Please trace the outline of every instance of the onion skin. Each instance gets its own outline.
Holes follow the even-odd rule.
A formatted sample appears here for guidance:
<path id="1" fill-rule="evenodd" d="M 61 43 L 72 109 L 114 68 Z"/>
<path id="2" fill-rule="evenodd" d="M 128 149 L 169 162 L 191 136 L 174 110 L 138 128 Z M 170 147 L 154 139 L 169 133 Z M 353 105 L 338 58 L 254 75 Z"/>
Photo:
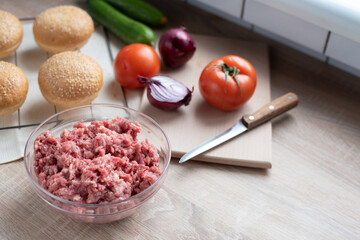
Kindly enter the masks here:
<path id="1" fill-rule="evenodd" d="M 137 78 L 140 84 L 145 84 L 147 87 L 147 97 L 149 101 L 153 106 L 162 110 L 168 111 L 175 110 L 183 105 L 187 106 L 190 102 L 192 97 L 192 92 L 184 84 L 169 77 L 163 76 L 158 75 L 151 78 L 144 77 L 139 75 Z"/>
<path id="2" fill-rule="evenodd" d="M 159 51 L 163 61 L 164 65 L 170 68 L 177 68 L 183 65 L 192 58 L 193 54 L 195 53 L 196 47 L 194 42 L 190 35 L 182 28 L 174 28 L 176 29 L 171 29 L 164 33 L 161 38 L 159 42 Z"/>
<path id="3" fill-rule="evenodd" d="M 184 98 L 186 99 L 185 101 L 175 102 L 160 102 L 153 98 L 151 94 L 151 89 L 148 88 L 147 91 L 147 96 L 150 103 L 155 107 L 162 110 L 166 111 L 170 111 L 175 110 L 182 106 L 183 105 L 188 105 L 191 99 L 191 91 L 190 94 L 186 97 Z"/>

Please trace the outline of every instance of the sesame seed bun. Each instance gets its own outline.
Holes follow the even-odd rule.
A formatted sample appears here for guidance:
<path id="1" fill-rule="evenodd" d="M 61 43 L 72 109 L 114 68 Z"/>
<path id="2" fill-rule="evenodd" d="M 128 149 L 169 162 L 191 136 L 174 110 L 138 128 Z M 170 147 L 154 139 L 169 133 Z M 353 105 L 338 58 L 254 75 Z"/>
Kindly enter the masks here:
<path id="1" fill-rule="evenodd" d="M 88 13 L 78 7 L 70 6 L 59 6 L 48 9 L 37 16 L 33 26 L 33 32 L 35 40 L 40 48 L 51 53 L 57 53 L 65 51 L 72 51 L 81 48 L 87 42 L 94 30 L 94 25 L 92 20 Z"/>
<path id="2" fill-rule="evenodd" d="M 103 74 L 100 65 L 94 60 L 84 54 L 77 52 L 69 51 L 56 54 L 43 63 L 39 70 L 38 79 L 39 84 L 42 94 L 48 102 L 58 107 L 67 108 L 81 105 L 88 104 L 98 96 L 103 84 Z"/>
<path id="3" fill-rule="evenodd" d="M 0 116 L 5 116 L 12 113 L 16 111 L 21 107 L 25 100 L 27 95 L 28 89 L 28 81 L 23 71 L 19 68 L 13 64 L 4 61 L 0 61 Z"/>
<path id="4" fill-rule="evenodd" d="M 1 10 L 0 11 L 0 58 L 3 58 L 8 56 L 12 54 L 20 45 L 22 40 L 23 34 L 23 30 L 22 25 L 18 18 L 15 16 L 5 11 Z"/>

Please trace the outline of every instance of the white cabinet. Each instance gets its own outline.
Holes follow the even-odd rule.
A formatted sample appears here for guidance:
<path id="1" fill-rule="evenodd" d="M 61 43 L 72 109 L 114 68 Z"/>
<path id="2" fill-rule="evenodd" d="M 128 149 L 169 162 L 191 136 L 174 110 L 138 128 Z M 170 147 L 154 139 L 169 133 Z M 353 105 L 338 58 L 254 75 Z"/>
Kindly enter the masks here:
<path id="1" fill-rule="evenodd" d="M 340 68 L 355 75 L 360 76 L 360 4 L 355 1 L 301 0 L 303 1 L 293 0 L 187 0 L 188 3 L 194 5 L 245 27 L 318 59 Z"/>
<path id="2" fill-rule="evenodd" d="M 189 2 L 198 2 L 216 9 L 228 14 L 229 14 L 234 17 L 240 18 L 241 12 L 242 10 L 243 0 L 189 0 Z"/>
<path id="3" fill-rule="evenodd" d="M 256 1 L 252 0 L 247 0 L 245 6 L 243 20 L 255 25 L 254 26 L 262 28 L 274 34 L 276 34 L 290 41 L 294 42 L 322 54 L 324 47 L 328 32 L 327 30 L 305 21 L 292 15 L 283 12 Z"/>
<path id="4" fill-rule="evenodd" d="M 335 33 L 331 33 L 326 50 L 325 54 L 330 58 L 328 62 L 334 64 L 332 65 L 336 65 L 336 63 L 331 60 L 334 59 L 350 66 L 353 68 L 360 69 L 360 43 L 351 40 L 339 35 Z"/>
<path id="5" fill-rule="evenodd" d="M 187 0 L 188 3 L 203 9 L 204 10 L 212 13 L 223 18 L 242 26 L 242 27 L 250 29 L 252 25 L 241 20 L 241 16 L 243 12 L 244 0 Z"/>

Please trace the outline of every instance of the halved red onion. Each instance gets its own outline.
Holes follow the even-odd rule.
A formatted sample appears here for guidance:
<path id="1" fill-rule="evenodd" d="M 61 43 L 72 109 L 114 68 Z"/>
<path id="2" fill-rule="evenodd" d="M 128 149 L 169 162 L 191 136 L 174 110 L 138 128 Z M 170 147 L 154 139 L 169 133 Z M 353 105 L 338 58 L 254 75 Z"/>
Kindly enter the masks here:
<path id="1" fill-rule="evenodd" d="M 147 96 L 149 101 L 153 106 L 163 110 L 173 110 L 178 108 L 183 105 L 187 105 L 191 102 L 192 92 L 184 84 L 176 80 L 169 77 L 165 76 L 158 75 L 151 78 L 140 76 L 136 77 L 141 84 L 145 84 L 147 87 Z"/>

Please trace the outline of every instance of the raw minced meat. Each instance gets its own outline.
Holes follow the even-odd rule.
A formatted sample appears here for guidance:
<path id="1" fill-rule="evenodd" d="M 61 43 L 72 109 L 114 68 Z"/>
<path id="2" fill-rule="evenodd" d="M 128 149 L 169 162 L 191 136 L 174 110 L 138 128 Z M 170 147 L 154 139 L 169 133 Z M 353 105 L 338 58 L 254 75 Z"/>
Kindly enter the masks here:
<path id="1" fill-rule="evenodd" d="M 50 131 L 46 131 L 39 135 L 35 142 L 35 156 L 34 167 L 40 185 L 49 192 L 63 199 L 81 203 L 106 203 L 125 199 L 146 189 L 158 179 L 161 174 L 159 167 L 159 155 L 156 148 L 146 140 L 141 142 L 136 139 L 141 127 L 138 123 L 133 123 L 129 120 L 118 117 L 112 120 L 94 121 L 87 126 L 81 121 L 75 124 L 72 130 L 64 130 L 59 137 L 55 137 Z"/>

